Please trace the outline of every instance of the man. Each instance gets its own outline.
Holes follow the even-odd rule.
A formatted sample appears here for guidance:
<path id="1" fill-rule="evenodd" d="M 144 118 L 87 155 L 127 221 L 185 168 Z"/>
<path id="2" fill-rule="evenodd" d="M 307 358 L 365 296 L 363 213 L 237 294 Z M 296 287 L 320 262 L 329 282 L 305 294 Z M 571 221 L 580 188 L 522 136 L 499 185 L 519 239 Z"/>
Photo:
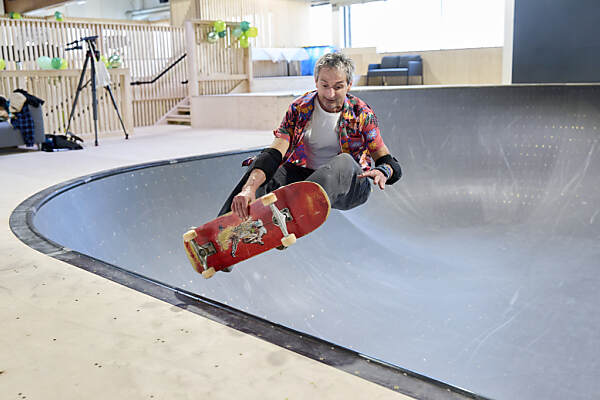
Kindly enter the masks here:
<path id="1" fill-rule="evenodd" d="M 341 53 L 327 53 L 316 62 L 314 73 L 316 89 L 296 99 L 290 106 L 279 128 L 274 131 L 275 138 L 271 146 L 258 155 L 221 210 L 219 215 L 232 211 L 244 219 L 248 217 L 249 204 L 257 198 L 284 185 L 303 180 L 315 182 L 321 185 L 329 197 L 333 209 L 348 210 L 366 202 L 371 192 L 370 178 L 381 190 L 401 179 L 401 169 L 396 159 L 391 156 L 381 137 L 376 117 L 368 105 L 358 98 L 348 93 L 352 86 L 354 67 L 352 60 Z M 374 159 L 375 169 L 370 165 Z"/>

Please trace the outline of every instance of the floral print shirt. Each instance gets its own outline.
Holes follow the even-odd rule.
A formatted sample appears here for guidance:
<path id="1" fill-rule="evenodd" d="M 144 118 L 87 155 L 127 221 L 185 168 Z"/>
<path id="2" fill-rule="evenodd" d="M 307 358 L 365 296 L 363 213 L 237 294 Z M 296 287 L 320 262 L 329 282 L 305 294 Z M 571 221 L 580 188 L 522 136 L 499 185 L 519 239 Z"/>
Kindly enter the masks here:
<path id="1" fill-rule="evenodd" d="M 339 120 L 336 128 L 340 144 L 341 152 L 350 154 L 361 166 L 365 171 L 371 168 L 372 159 L 370 153 L 379 150 L 383 145 L 383 140 L 380 134 L 377 118 L 372 110 L 365 102 L 351 94 L 347 94 Z M 314 109 L 314 102 L 317 95 L 316 89 L 298 98 L 290 105 L 280 126 L 274 132 L 275 137 L 290 141 L 290 146 L 282 161 L 293 163 L 300 166 L 306 166 L 306 155 L 303 141 L 305 128 L 310 120 Z"/>

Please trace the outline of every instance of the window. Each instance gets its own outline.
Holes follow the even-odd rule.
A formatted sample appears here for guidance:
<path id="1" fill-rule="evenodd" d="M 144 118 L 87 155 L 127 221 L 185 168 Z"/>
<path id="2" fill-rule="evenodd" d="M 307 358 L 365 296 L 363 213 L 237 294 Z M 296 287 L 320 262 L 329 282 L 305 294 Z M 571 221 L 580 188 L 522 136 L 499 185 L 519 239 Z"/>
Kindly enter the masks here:
<path id="1" fill-rule="evenodd" d="M 309 29 L 304 33 L 305 37 L 305 46 L 309 46 L 332 45 L 332 9 L 330 4 L 324 4 L 310 7 L 310 12 L 309 16 L 310 20 Z"/>
<path id="2" fill-rule="evenodd" d="M 350 35 L 346 34 L 346 44 L 352 47 L 376 47 L 378 52 L 395 52 L 425 50 L 470 48 L 483 47 L 503 47 L 504 37 L 504 0 L 386 0 L 345 6 L 346 12 L 341 11 L 350 23 Z"/>

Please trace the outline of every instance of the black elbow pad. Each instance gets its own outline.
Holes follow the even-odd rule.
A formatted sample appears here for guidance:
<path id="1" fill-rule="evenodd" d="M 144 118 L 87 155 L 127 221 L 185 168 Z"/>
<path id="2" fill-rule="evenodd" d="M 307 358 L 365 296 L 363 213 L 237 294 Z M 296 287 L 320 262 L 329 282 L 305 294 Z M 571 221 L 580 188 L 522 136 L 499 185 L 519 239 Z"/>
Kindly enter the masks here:
<path id="1" fill-rule="evenodd" d="M 401 167 L 396 158 L 389 154 L 379 158 L 375 161 L 376 167 L 382 164 L 386 164 L 390 166 L 393 172 L 391 177 L 386 181 L 386 185 L 391 185 L 397 182 L 401 178 L 402 174 Z"/>

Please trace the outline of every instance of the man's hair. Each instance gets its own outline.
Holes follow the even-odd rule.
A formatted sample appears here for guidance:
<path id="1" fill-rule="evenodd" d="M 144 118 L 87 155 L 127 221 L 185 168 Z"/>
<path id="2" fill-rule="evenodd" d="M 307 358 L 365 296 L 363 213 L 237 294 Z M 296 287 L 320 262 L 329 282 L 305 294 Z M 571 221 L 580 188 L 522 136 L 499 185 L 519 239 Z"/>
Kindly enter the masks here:
<path id="1" fill-rule="evenodd" d="M 353 80 L 353 76 L 355 69 L 354 63 L 351 58 L 341 53 L 336 52 L 332 52 L 324 55 L 317 60 L 314 71 L 315 82 L 318 81 L 318 77 L 321 69 L 326 68 L 338 69 L 346 74 L 346 80 L 348 85 L 352 84 Z"/>

